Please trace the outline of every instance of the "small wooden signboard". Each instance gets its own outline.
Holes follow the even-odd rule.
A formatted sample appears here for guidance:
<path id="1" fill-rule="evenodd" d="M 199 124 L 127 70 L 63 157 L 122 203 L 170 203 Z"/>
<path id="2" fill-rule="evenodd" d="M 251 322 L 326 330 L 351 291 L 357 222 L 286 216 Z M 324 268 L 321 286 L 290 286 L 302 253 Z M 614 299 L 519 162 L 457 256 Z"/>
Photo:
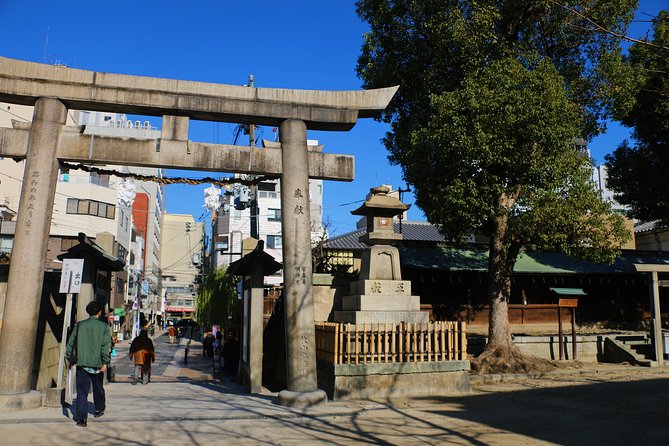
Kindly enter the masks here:
<path id="1" fill-rule="evenodd" d="M 578 299 L 572 298 L 560 298 L 559 301 L 558 306 L 560 307 L 575 308 L 577 307 Z"/>

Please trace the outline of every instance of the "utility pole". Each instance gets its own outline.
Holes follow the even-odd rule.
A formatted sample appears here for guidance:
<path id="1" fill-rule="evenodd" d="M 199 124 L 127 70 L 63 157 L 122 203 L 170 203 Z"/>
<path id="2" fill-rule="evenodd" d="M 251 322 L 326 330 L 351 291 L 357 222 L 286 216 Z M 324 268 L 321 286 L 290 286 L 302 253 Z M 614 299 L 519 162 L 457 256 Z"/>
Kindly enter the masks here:
<path id="1" fill-rule="evenodd" d="M 256 240 L 260 239 L 259 233 L 258 218 L 259 211 L 258 204 L 258 184 L 250 185 L 250 236 Z M 255 124 L 249 124 L 249 144 L 251 148 L 255 148 Z M 250 88 L 254 88 L 254 77 L 251 73 L 249 76 L 249 81 L 248 85 Z M 255 176 L 251 176 L 250 179 L 255 179 Z"/>
<path id="2" fill-rule="evenodd" d="M 404 202 L 403 201 L 403 194 L 407 192 L 411 192 L 411 189 L 410 189 L 407 184 L 407 189 L 398 188 L 399 197 L 400 201 Z M 403 212 L 399 214 L 399 233 L 402 234 L 402 224 L 403 216 Z"/>
<path id="3" fill-rule="evenodd" d="M 250 199 L 249 201 L 250 221 L 250 236 L 259 241 L 258 217 L 259 211 L 258 209 L 257 194 L 258 190 L 257 185 L 252 185 L 248 187 Z M 248 124 L 248 128 L 244 125 L 240 124 L 237 127 L 233 141 L 233 145 L 236 145 L 240 134 L 244 131 L 245 135 L 247 132 L 249 136 L 249 145 L 251 148 L 255 148 L 255 124 Z M 254 88 L 254 76 L 249 74 L 249 82 L 245 86 L 252 88 Z M 254 180 L 257 176 L 250 174 L 246 176 L 250 180 Z M 236 209 L 242 210 L 247 208 L 245 206 Z"/>
<path id="4" fill-rule="evenodd" d="M 140 331 L 140 293 L 139 286 L 140 288 L 141 271 L 137 270 L 137 276 L 135 281 L 135 285 L 136 289 L 134 306 L 133 311 L 134 309 L 134 317 L 132 333 L 132 339 L 139 335 Z"/>

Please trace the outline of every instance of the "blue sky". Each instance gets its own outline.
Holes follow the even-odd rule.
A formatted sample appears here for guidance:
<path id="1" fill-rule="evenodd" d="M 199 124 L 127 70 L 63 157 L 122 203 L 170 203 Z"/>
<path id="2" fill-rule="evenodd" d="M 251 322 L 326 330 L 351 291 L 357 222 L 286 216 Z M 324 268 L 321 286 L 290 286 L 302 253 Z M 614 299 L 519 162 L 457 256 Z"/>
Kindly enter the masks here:
<path id="1" fill-rule="evenodd" d="M 213 2 L 184 2 L 171 0 L 134 2 L 120 2 L 0 0 L 0 24 L 3 31 L 0 46 L 0 56 L 36 62 L 61 63 L 71 67 L 97 71 L 242 85 L 253 73 L 256 87 L 347 90 L 360 88 L 361 82 L 355 75 L 355 67 L 366 26 L 355 14 L 355 0 L 319 1 L 300 0 L 279 2 L 263 0 L 248 2 L 221 0 Z M 363 199 L 369 188 L 382 183 L 405 187 L 399 167 L 389 165 L 386 151 L 380 141 L 387 129 L 386 125 L 370 120 L 361 120 L 351 132 L 310 132 L 308 137 L 324 144 L 326 152 L 354 155 L 356 160 L 356 179 L 350 183 L 327 181 L 324 187 L 324 219 L 331 221 L 331 232 L 342 233 L 354 229 L 356 219 L 349 214 L 358 204 L 346 204 Z M 169 213 L 192 213 L 197 218 L 203 213 L 203 189 L 209 186 L 178 186 L 168 186 L 166 204 Z M 225 123 L 192 122 L 189 138 L 195 141 L 231 144 L 235 127 Z M 627 136 L 626 130 L 613 125 L 605 136 L 599 137 L 589 145 L 597 162 Z M 652 15 L 669 3 L 665 0 L 644 0 L 639 10 Z M 636 23 L 630 35 L 643 35 L 649 23 Z M 409 219 L 424 220 L 422 212 L 413 205 L 409 213 Z M 206 172 L 174 172 L 169 175 L 186 174 L 192 177 L 209 176 Z M 271 139 L 275 136 L 271 128 L 262 128 L 264 138 Z M 404 202 L 413 203 L 412 194 L 405 194 Z"/>

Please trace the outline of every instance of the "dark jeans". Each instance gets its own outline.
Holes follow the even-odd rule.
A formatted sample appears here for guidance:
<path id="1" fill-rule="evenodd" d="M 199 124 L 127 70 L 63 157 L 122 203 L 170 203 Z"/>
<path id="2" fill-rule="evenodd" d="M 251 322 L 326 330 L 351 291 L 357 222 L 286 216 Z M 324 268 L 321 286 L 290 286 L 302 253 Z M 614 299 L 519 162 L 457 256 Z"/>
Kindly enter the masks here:
<path id="1" fill-rule="evenodd" d="M 105 392 L 103 387 L 104 373 L 90 374 L 82 368 L 76 366 L 76 386 L 77 390 L 76 407 L 77 420 L 86 420 L 88 415 L 88 394 L 92 383 L 93 391 L 93 398 L 96 412 L 105 410 L 106 402 Z"/>

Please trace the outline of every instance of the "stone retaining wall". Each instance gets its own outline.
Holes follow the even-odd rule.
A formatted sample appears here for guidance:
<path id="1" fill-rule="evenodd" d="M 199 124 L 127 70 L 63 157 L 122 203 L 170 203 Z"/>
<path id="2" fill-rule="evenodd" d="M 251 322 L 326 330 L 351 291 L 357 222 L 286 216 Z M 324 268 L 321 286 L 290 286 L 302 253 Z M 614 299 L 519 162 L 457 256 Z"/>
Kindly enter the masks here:
<path id="1" fill-rule="evenodd" d="M 348 400 L 363 399 L 382 400 L 398 397 L 448 396 L 471 392 L 468 371 L 470 367 L 469 361 L 451 361 L 416 363 L 333 364 L 318 362 L 318 375 L 319 387 L 327 392 L 329 398 L 336 400 Z"/>
<path id="2" fill-rule="evenodd" d="M 555 360 L 559 359 L 558 335 L 535 336 L 513 335 L 513 341 L 521 352 L 546 359 Z M 584 335 L 576 335 L 577 349 L 577 360 L 583 362 L 599 362 L 603 360 L 604 348 L 604 343 L 606 338 L 614 338 L 620 334 L 610 333 L 612 334 Z M 468 338 L 468 354 L 476 356 L 482 352 L 485 346 L 486 338 L 480 337 Z M 572 360 L 572 341 L 571 334 L 563 335 L 563 346 L 566 360 Z"/>

